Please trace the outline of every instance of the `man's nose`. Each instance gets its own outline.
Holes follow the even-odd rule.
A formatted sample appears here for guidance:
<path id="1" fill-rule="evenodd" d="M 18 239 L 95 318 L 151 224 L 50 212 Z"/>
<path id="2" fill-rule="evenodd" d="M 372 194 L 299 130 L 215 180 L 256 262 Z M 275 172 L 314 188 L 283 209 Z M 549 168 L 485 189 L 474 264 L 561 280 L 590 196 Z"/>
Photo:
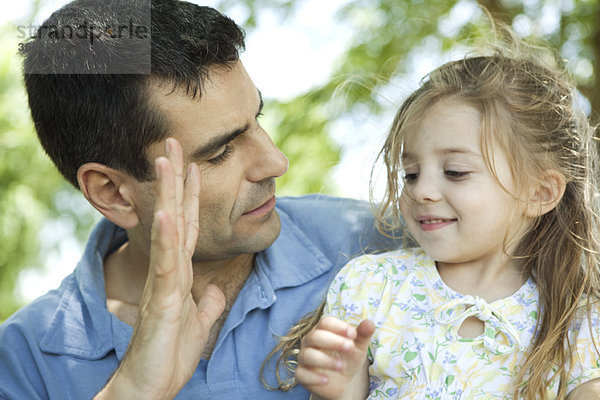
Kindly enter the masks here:
<path id="1" fill-rule="evenodd" d="M 248 180 L 254 182 L 258 182 L 268 178 L 275 178 L 281 176 L 287 172 L 288 168 L 288 160 L 286 157 L 273 142 L 267 132 L 261 128 L 256 134 L 253 149 L 253 163 L 248 172 Z"/>

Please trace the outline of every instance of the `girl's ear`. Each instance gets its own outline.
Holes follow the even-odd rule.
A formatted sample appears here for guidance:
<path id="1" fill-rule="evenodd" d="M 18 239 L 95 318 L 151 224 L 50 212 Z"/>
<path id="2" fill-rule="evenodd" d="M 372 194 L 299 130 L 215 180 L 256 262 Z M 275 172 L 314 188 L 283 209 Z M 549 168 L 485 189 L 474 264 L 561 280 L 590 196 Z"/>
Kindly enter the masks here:
<path id="1" fill-rule="evenodd" d="M 98 210 L 105 217 L 117 225 L 125 229 L 129 229 L 135 227 L 140 221 L 133 205 L 133 200 L 128 182 L 130 178 L 122 172 L 98 163 L 86 163 L 79 168 L 77 176 L 80 188 L 84 196 L 92 206 Z"/>
<path id="2" fill-rule="evenodd" d="M 566 181 L 564 176 L 558 171 L 554 169 L 548 169 L 543 171 L 541 175 L 533 183 L 531 188 L 526 211 L 526 215 L 530 217 L 538 217 L 550 211 L 556 207 L 562 198 L 564 194 L 566 186 Z"/>

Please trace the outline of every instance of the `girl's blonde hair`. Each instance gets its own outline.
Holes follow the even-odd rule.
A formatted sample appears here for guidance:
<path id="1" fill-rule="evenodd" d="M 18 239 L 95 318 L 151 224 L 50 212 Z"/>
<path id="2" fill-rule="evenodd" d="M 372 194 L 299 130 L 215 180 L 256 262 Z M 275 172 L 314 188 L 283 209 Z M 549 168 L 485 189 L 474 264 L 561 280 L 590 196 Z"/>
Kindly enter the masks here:
<path id="1" fill-rule="evenodd" d="M 387 187 L 385 196 L 375 212 L 380 231 L 387 232 L 403 226 L 398 206 L 402 188 L 402 171 L 401 158 L 404 139 L 422 120 L 434 103 L 449 97 L 465 102 L 479 110 L 482 117 L 482 152 L 489 168 L 494 174 L 493 143 L 500 145 L 507 155 L 514 179 L 521 193 L 528 193 L 529 187 L 544 170 L 553 169 L 561 173 L 566 182 L 565 194 L 555 208 L 538 217 L 518 245 L 515 256 L 521 260 L 525 273 L 536 281 L 540 293 L 539 318 L 534 341 L 516 379 L 514 398 L 545 399 L 547 388 L 552 381 L 558 383 L 558 398 L 566 397 L 568 374 L 573 367 L 574 347 L 568 334 L 576 319 L 583 311 L 589 318 L 593 307 L 598 307 L 600 289 L 598 179 L 599 175 L 595 131 L 577 104 L 577 92 L 567 72 L 547 50 L 526 45 L 508 34 L 509 42 L 495 47 L 485 56 L 470 56 L 461 60 L 447 63 L 431 72 L 416 91 L 401 106 L 395 118 L 389 135 L 379 155 L 385 163 L 387 171 Z M 279 379 L 280 389 L 291 388 L 294 384 L 292 372 L 302 336 L 309 332 L 320 319 L 322 307 L 297 324 L 270 355 L 283 351 L 276 366 L 285 365 L 290 373 L 289 379 Z M 522 197 L 516 192 L 515 201 Z"/>
<path id="2" fill-rule="evenodd" d="M 566 179 L 564 196 L 553 210 L 537 218 L 519 243 L 514 257 L 521 259 L 524 272 L 535 279 L 540 293 L 540 316 L 534 341 L 517 377 L 514 398 L 545 399 L 547 388 L 551 381 L 558 380 L 558 399 L 566 396 L 568 372 L 573 366 L 572 359 L 574 350 L 568 334 L 577 316 L 584 310 L 589 317 L 592 309 L 598 306 L 600 283 L 598 231 L 599 223 L 597 180 L 599 176 L 595 130 L 577 104 L 575 87 L 567 73 L 546 50 L 530 47 L 513 39 L 509 50 L 500 46 L 486 56 L 470 57 L 443 65 L 430 73 L 419 89 L 406 100 L 396 115 L 390 134 L 380 154 L 387 168 L 387 190 L 383 201 L 377 210 L 377 220 L 381 229 L 389 230 L 401 226 L 398 204 L 401 193 L 401 157 L 404 138 L 423 118 L 429 108 L 439 100 L 450 97 L 463 101 L 479 110 L 482 117 L 482 152 L 489 168 L 494 174 L 493 143 L 499 144 L 507 155 L 513 176 L 521 193 L 529 193 L 529 187 L 544 170 L 555 169 Z M 515 193 L 515 201 L 523 197 Z"/>

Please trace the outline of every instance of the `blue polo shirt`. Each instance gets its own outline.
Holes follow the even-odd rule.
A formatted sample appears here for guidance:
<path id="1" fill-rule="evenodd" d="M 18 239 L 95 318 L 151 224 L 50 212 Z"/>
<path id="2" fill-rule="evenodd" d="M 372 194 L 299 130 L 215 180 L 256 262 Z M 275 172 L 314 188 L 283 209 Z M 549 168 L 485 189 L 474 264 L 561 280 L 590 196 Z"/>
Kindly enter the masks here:
<path id="1" fill-rule="evenodd" d="M 181 399 L 308 399 L 308 393 L 300 386 L 288 392 L 270 391 L 264 388 L 258 375 L 261 363 L 276 344 L 276 336 L 285 334 L 302 316 L 316 308 L 324 298 L 329 283 L 337 271 L 351 258 L 366 252 L 389 249 L 394 246 L 376 233 L 368 205 L 362 202 L 315 195 L 296 198 L 278 198 L 277 209 L 281 219 L 281 233 L 272 246 L 257 254 L 255 266 L 232 308 L 222 329 L 210 360 L 201 360 L 193 376 L 176 398 Z M 133 329 L 107 310 L 103 271 L 103 259 L 127 240 L 125 231 L 103 218 L 92 231 L 82 258 L 73 273 L 64 279 L 60 287 L 39 298 L 13 315 L 0 328 L 0 399 L 90 399 L 104 386 L 124 355 Z M 266 378 L 272 385 L 276 382 L 273 368 L 266 367 Z"/>

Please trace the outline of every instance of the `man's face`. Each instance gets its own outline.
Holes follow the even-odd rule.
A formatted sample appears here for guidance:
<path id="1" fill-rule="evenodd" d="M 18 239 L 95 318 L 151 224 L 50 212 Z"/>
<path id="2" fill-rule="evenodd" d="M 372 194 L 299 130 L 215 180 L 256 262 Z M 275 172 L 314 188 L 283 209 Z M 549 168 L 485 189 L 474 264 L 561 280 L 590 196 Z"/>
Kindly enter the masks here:
<path id="1" fill-rule="evenodd" d="M 240 62 L 231 68 L 218 67 L 212 70 L 204 84 L 200 99 L 193 99 L 181 90 L 172 91 L 170 85 L 152 86 L 152 103 L 170 120 L 172 136 L 181 143 L 185 163 L 194 162 L 198 164 L 201 174 L 201 184 L 199 226 L 200 232 L 193 261 L 210 261 L 230 258 L 243 253 L 253 253 L 264 249 L 273 243 L 280 231 L 280 219 L 275 209 L 275 179 L 287 171 L 288 161 L 257 121 L 262 107 L 260 94 Z M 141 183 L 138 214 L 145 239 L 148 244 L 156 195 L 153 183 Z M 150 161 L 164 154 L 164 140 L 150 146 L 147 153 Z"/>

